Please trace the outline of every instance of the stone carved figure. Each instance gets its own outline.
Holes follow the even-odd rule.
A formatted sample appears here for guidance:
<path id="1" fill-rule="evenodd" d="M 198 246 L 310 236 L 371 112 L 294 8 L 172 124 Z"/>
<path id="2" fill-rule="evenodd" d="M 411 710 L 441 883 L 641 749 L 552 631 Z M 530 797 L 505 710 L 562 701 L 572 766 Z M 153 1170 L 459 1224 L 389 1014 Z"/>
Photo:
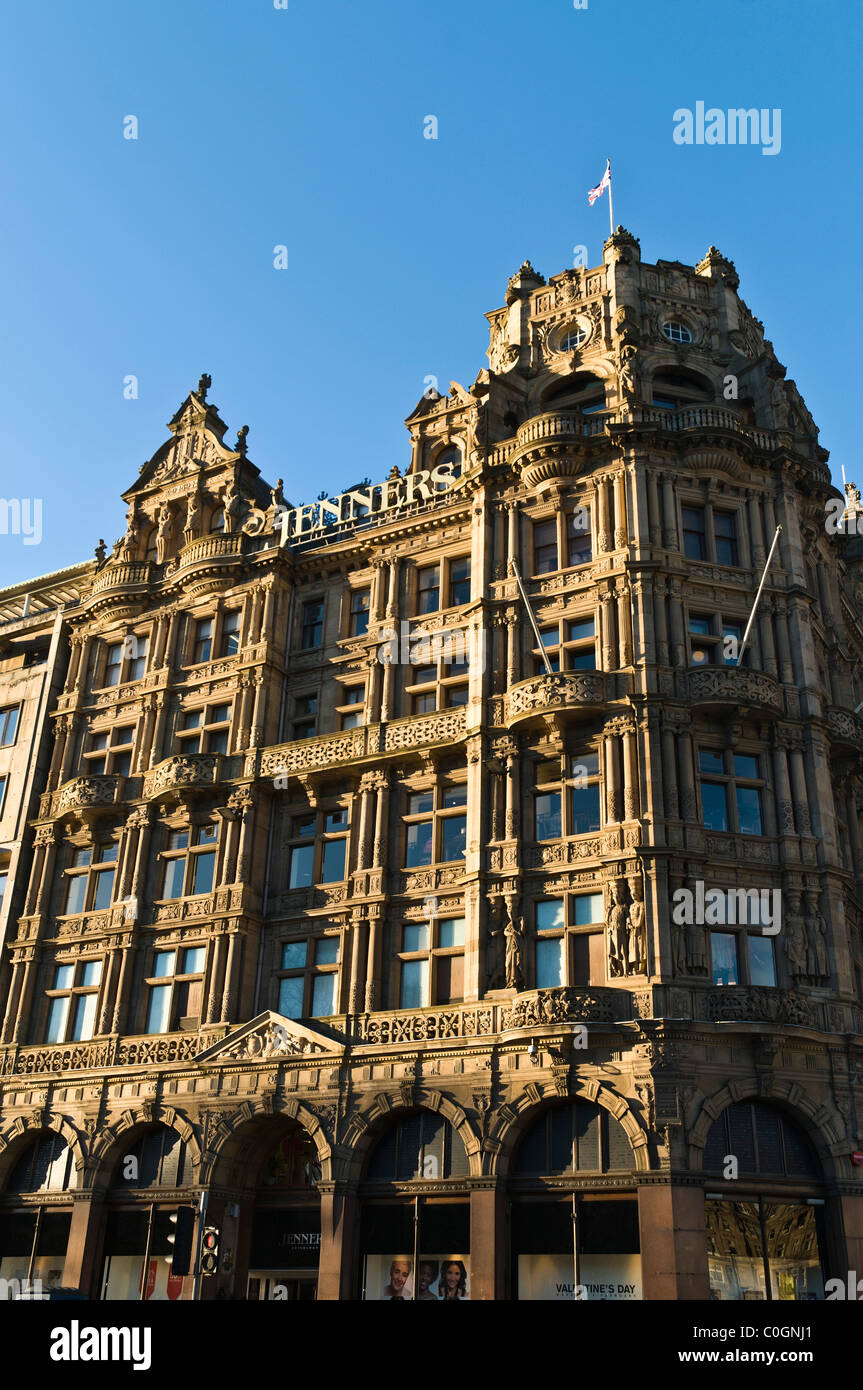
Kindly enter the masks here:
<path id="1" fill-rule="evenodd" d="M 506 922 L 503 933 L 505 944 L 505 978 L 507 987 L 521 990 L 524 986 L 522 959 L 522 922 L 515 910 L 515 901 L 511 898 L 506 898 Z"/>
<path id="2" fill-rule="evenodd" d="M 620 351 L 618 361 L 618 394 L 620 402 L 634 402 L 637 396 L 637 381 L 635 363 L 637 349 L 631 344 L 627 344 Z"/>
<path id="3" fill-rule="evenodd" d="M 827 939 L 826 922 L 819 908 L 819 895 L 817 890 L 807 890 L 806 898 L 807 973 L 811 982 L 817 984 L 827 982 L 830 977 L 830 966 L 827 948 Z"/>
<path id="4" fill-rule="evenodd" d="M 173 523 L 171 509 L 167 502 L 163 502 L 158 514 L 156 545 L 156 557 L 157 563 L 161 564 L 165 562 L 173 530 Z"/>
<path id="5" fill-rule="evenodd" d="M 274 487 L 270 490 L 271 502 L 271 506 L 275 508 L 284 506 L 285 502 L 283 490 L 283 478 L 278 478 Z"/>
<path id="6" fill-rule="evenodd" d="M 493 989 L 504 987 L 506 981 L 504 953 L 504 929 L 501 919 L 502 899 L 491 899 L 487 954 L 487 974 L 488 988 Z"/>
<path id="7" fill-rule="evenodd" d="M 789 892 L 787 898 L 787 908 L 784 914 L 784 942 L 789 974 L 795 984 L 805 983 L 807 975 L 807 946 L 803 920 L 800 911 L 801 898 L 799 893 Z"/>
<path id="8" fill-rule="evenodd" d="M 232 479 L 228 484 L 223 499 L 223 506 L 225 521 L 224 529 L 226 534 L 235 532 L 238 528 L 237 524 L 241 506 L 241 501 Z"/>
<path id="9" fill-rule="evenodd" d="M 629 910 L 629 939 L 627 957 L 627 974 L 647 974 L 647 944 L 646 911 L 644 900 L 643 880 L 640 873 L 629 879 L 631 902 Z"/>
<path id="10" fill-rule="evenodd" d="M 185 535 L 189 540 L 194 539 L 200 529 L 200 519 L 201 509 L 200 496 L 196 491 L 189 495 L 187 503 L 187 509 L 185 525 Z"/>
<path id="11" fill-rule="evenodd" d="M 609 902 L 607 917 L 609 971 L 610 975 L 618 977 L 627 974 L 627 966 L 629 927 L 629 912 L 623 901 L 623 879 L 609 884 Z"/>
<path id="12" fill-rule="evenodd" d="M 138 530 L 134 502 L 127 511 L 127 526 L 122 542 L 123 558 L 127 560 L 133 557 L 137 546 Z"/>

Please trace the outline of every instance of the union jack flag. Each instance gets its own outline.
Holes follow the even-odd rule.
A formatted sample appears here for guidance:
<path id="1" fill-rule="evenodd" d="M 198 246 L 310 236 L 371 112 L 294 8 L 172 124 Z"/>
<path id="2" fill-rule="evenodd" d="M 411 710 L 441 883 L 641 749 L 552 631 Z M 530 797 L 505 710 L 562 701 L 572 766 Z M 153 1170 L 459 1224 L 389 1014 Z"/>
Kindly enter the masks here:
<path id="1" fill-rule="evenodd" d="M 610 161 L 607 161 L 607 166 L 600 183 L 587 192 L 590 206 L 604 193 L 605 189 L 610 187 L 611 178 L 610 171 Z"/>

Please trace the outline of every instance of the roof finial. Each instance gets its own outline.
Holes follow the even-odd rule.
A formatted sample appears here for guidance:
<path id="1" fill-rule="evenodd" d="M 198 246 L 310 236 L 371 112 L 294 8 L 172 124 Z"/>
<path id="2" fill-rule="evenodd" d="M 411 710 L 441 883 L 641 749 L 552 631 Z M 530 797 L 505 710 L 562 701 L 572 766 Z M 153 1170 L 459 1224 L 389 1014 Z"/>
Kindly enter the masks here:
<path id="1" fill-rule="evenodd" d="M 207 393 L 212 384 L 212 379 L 209 374 L 205 373 L 200 376 L 196 393 L 202 401 L 206 401 Z"/>

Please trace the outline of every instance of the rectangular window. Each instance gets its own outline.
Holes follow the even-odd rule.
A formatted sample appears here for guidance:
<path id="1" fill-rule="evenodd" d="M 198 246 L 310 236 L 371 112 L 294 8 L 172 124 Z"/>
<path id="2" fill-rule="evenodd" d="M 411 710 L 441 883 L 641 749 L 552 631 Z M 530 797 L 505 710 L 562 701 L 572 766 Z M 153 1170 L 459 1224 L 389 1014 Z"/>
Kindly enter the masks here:
<path id="1" fill-rule="evenodd" d="M 736 532 L 736 516 L 732 513 L 714 511 L 713 516 L 715 544 L 716 548 L 716 562 L 723 565 L 738 566 L 739 562 Z"/>
<path id="2" fill-rule="evenodd" d="M 148 640 L 147 636 L 132 635 L 131 648 L 126 675 L 128 681 L 140 680 L 146 673 L 148 650 Z"/>
<path id="3" fill-rule="evenodd" d="M 192 664 L 200 664 L 210 660 L 212 652 L 212 643 L 213 621 L 211 617 L 195 622 L 192 658 Z"/>
<path id="4" fill-rule="evenodd" d="M 535 799 L 535 839 L 539 841 L 559 838 L 562 833 L 561 804 L 561 791 L 538 792 Z"/>
<path id="5" fill-rule="evenodd" d="M 237 609 L 224 611 L 221 618 L 221 625 L 219 649 L 219 657 L 224 658 L 236 655 L 239 650 L 241 612 Z"/>
<path id="6" fill-rule="evenodd" d="M 351 591 L 349 615 L 349 636 L 354 637 L 365 635 L 368 631 L 370 606 L 370 590 L 360 590 L 358 591 Z"/>
<path id="7" fill-rule="evenodd" d="M 551 520 L 535 523 L 533 527 L 533 575 L 539 575 L 556 571 L 558 567 L 558 556 L 557 523 L 555 518 Z"/>
<path id="8" fill-rule="evenodd" d="M 449 579 L 450 583 L 449 602 L 450 607 L 459 606 L 470 602 L 471 592 L 471 565 L 469 556 L 450 561 L 449 570 Z"/>
<path id="9" fill-rule="evenodd" d="M 278 1012 L 287 1018 L 328 1017 L 338 1011 L 338 971 L 340 955 L 340 936 L 333 934 L 284 943 L 282 947 L 280 975 L 278 981 Z"/>
<path id="10" fill-rule="evenodd" d="M 112 687 L 119 684 L 121 674 L 123 651 L 122 643 L 114 643 L 106 646 L 105 653 L 105 663 L 103 681 L 103 687 Z"/>
<path id="11" fill-rule="evenodd" d="M 702 560 L 707 559 L 706 544 L 705 509 L 702 507 L 691 507 L 684 506 L 682 510 L 684 549 L 685 556 L 691 559 Z"/>
<path id="12" fill-rule="evenodd" d="M 564 985 L 564 941 L 562 936 L 548 940 L 538 940 L 536 947 L 536 988 L 541 989 Z"/>
<path id="13" fill-rule="evenodd" d="M 48 1012 L 45 1041 L 51 1043 L 88 1040 L 94 1036 L 98 993 L 102 972 L 102 959 L 79 960 L 76 964 L 57 965 L 54 970 L 52 985 L 47 992 Z"/>
<path id="14" fill-rule="evenodd" d="M 66 872 L 66 891 L 63 912 L 69 916 L 88 911 L 96 911 L 108 908 L 112 902 L 116 860 L 118 856 L 118 845 L 112 841 L 93 847 L 74 850 L 70 865 Z"/>
<path id="15" fill-rule="evenodd" d="M 699 767 L 701 786 L 702 823 L 709 829 L 758 836 L 763 835 L 762 800 L 763 780 L 758 777 L 758 758 L 752 755 L 699 749 Z"/>
<path id="16" fill-rule="evenodd" d="M 294 739 L 302 739 L 315 736 L 318 705 L 318 694 L 308 694 L 295 697 L 294 706 L 295 719 L 293 729 Z"/>
<path id="17" fill-rule="evenodd" d="M 739 981 L 737 950 L 737 933 L 719 932 L 710 932 L 713 982 L 714 985 L 737 985 Z"/>
<path id="18" fill-rule="evenodd" d="M 187 756 L 203 752 L 225 754 L 229 751 L 232 708 L 231 704 L 219 704 L 182 712 L 175 737 L 177 753 Z"/>
<path id="19" fill-rule="evenodd" d="M 575 566 L 591 562 L 593 557 L 592 550 L 591 529 L 589 508 L 580 505 L 574 512 L 568 514 L 566 519 L 567 531 L 568 565 Z"/>
<path id="20" fill-rule="evenodd" d="M 401 933 L 399 1007 L 424 1007 L 429 1004 L 456 1004 L 464 1001 L 464 956 L 466 923 L 464 918 L 451 918 L 428 922 L 405 924 Z"/>
<path id="21" fill-rule="evenodd" d="M 213 823 L 184 830 L 169 832 L 166 850 L 161 855 L 164 863 L 162 893 L 162 900 L 210 892 L 214 883 L 218 831 Z"/>
<path id="22" fill-rule="evenodd" d="M 0 746 L 5 747 L 13 745 L 15 741 L 20 711 L 20 704 L 0 709 Z"/>
<path id="23" fill-rule="evenodd" d="M 421 615 L 438 611 L 440 604 L 440 565 L 431 565 L 418 570 L 417 583 L 417 612 Z"/>
<path id="24" fill-rule="evenodd" d="M 323 638 L 323 620 L 324 604 L 322 599 L 304 601 L 302 606 L 301 645 L 301 650 L 311 650 L 321 646 Z"/>
<path id="25" fill-rule="evenodd" d="M 146 982 L 148 995 L 146 1009 L 145 1032 L 150 1033 L 161 1033 L 198 1026 L 201 1013 L 206 947 L 187 947 L 179 951 L 155 951 L 152 972 Z"/>
<path id="26" fill-rule="evenodd" d="M 4 775 L 0 777 L 0 816 L 3 816 L 4 809 L 5 797 L 8 778 Z"/>
<path id="27" fill-rule="evenodd" d="M 736 666 L 743 632 L 743 624 L 732 621 L 723 621 L 722 614 L 699 615 L 691 614 L 689 618 L 690 650 L 690 664 L 697 667 L 712 664 Z M 748 652 L 743 657 L 745 663 Z"/>

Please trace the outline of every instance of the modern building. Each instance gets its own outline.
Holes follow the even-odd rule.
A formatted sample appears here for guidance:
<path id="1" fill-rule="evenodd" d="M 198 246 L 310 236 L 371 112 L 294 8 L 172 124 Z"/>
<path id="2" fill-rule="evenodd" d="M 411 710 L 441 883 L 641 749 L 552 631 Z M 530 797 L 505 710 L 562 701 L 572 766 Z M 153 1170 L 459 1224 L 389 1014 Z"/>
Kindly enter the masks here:
<path id="1" fill-rule="evenodd" d="M 526 261 L 491 314 L 489 363 L 470 388 L 426 393 L 408 418 L 410 465 L 335 498 L 288 503 L 249 460 L 245 426 L 231 446 L 204 377 L 170 421 L 169 436 L 125 493 L 126 531 L 65 613 L 71 660 L 53 709 L 54 747 L 33 821 L 32 873 L 7 938 L 5 1019 L 0 1037 L 0 1276 L 60 1281 L 98 1298 L 822 1299 L 827 1281 L 863 1267 L 863 860 L 858 809 L 863 791 L 863 569 L 851 531 L 858 505 L 835 492 L 812 417 L 739 292 L 735 267 L 712 247 L 698 265 L 641 262 L 639 241 L 619 227 L 598 266 L 543 278 Z M 196 1281 L 169 1273 L 169 1216 L 203 1198 L 218 1240 L 214 1274 Z M 767 558 L 771 558 L 755 620 L 743 641 Z"/>

